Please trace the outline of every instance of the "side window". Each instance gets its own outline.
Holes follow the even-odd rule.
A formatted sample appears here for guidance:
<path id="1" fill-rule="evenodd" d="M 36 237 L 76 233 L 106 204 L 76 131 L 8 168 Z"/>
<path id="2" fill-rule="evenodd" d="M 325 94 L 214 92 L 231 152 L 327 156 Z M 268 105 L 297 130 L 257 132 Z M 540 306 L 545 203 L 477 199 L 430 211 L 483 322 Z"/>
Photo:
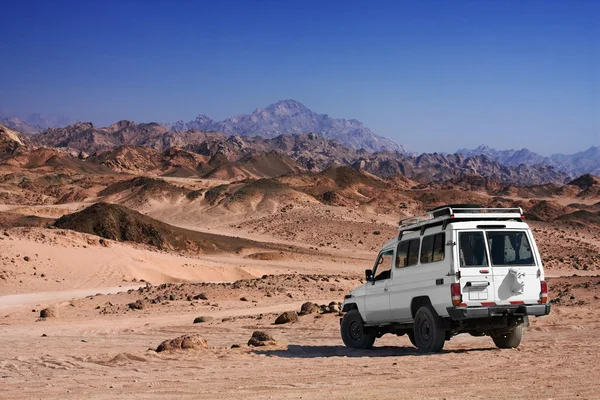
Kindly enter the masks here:
<path id="1" fill-rule="evenodd" d="M 420 240 L 418 239 L 413 239 L 409 241 L 408 261 L 407 266 L 412 266 L 417 264 L 419 259 L 419 248 Z"/>
<path id="2" fill-rule="evenodd" d="M 404 241 L 399 243 L 397 252 L 396 263 L 396 267 L 399 268 L 407 266 L 408 255 L 409 241 Z"/>
<path id="3" fill-rule="evenodd" d="M 435 262 L 444 260 L 445 256 L 445 233 L 440 233 L 435 235 L 433 251 L 432 261 Z"/>
<path id="4" fill-rule="evenodd" d="M 400 242 L 398 246 L 396 261 L 396 267 L 399 268 L 416 265 L 418 263 L 419 253 L 419 239 L 414 239 L 406 241 Z"/>
<path id="5" fill-rule="evenodd" d="M 434 235 L 430 235 L 423 238 L 421 248 L 420 262 L 423 264 L 432 262 L 441 261 L 445 258 L 445 233 L 439 233 Z"/>
<path id="6" fill-rule="evenodd" d="M 432 262 L 433 249 L 434 241 L 434 235 L 425 236 L 422 240 L 421 252 L 420 261 L 423 264 Z"/>
<path id="7" fill-rule="evenodd" d="M 377 260 L 377 264 L 375 266 L 374 271 L 375 281 L 387 279 L 391 279 L 391 272 L 393 257 L 393 251 L 387 251 L 380 254 Z"/>

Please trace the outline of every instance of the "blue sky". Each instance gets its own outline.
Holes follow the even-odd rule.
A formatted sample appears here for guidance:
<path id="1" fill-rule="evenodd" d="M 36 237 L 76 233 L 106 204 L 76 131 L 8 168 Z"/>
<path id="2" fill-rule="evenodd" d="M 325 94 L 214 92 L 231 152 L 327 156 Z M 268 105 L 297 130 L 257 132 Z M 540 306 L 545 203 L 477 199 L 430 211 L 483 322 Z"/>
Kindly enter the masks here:
<path id="1" fill-rule="evenodd" d="M 501 149 L 526 147 L 543 154 L 578 151 L 600 143 L 600 1 L 349 1 L 256 1 L 248 0 L 226 1 L 12 1 L 0 0 L 3 12 L 0 27 L 0 107 L 10 113 L 37 112 L 71 117 L 104 126 L 118 120 L 154 121 L 191 120 L 199 113 L 218 119 L 249 112 L 281 99 L 294 98 L 318 113 L 361 120 L 376 133 L 392 139 L 414 151 L 448 151 L 485 144 Z"/>

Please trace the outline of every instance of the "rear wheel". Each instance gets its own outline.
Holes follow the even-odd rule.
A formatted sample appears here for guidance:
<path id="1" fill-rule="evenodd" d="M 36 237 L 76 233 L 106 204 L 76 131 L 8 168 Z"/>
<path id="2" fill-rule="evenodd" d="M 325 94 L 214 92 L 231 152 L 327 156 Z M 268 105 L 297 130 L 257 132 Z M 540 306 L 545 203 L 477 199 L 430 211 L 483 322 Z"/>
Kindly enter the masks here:
<path id="1" fill-rule="evenodd" d="M 342 339 L 345 345 L 350 348 L 361 349 L 367 349 L 372 347 L 375 341 L 375 336 L 366 332 L 362 318 L 358 310 L 356 309 L 351 310 L 343 317 L 341 325 L 341 333 Z"/>
<path id="2" fill-rule="evenodd" d="M 428 306 L 421 306 L 418 310 L 415 316 L 414 329 L 414 338 L 416 347 L 423 353 L 438 352 L 442 350 L 444 345 L 446 335 L 441 318 Z"/>
<path id="3" fill-rule="evenodd" d="M 503 349 L 508 348 L 517 348 L 522 340 L 523 334 L 523 328 L 521 324 L 509 332 L 500 332 L 502 333 L 491 332 L 491 336 L 496 346 Z"/>

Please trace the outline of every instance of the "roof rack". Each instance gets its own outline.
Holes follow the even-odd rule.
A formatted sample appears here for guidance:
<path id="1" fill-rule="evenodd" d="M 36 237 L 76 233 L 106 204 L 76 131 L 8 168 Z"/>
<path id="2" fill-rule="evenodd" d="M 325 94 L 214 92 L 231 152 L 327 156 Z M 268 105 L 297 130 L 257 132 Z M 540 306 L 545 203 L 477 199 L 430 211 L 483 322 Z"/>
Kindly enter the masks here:
<path id="1" fill-rule="evenodd" d="M 452 207 L 448 206 L 434 209 L 425 213 L 410 217 L 404 218 L 400 220 L 398 229 L 400 232 L 420 229 L 424 227 L 441 223 L 459 220 L 520 220 L 524 219 L 523 209 L 519 207 L 515 208 L 488 208 Z"/>

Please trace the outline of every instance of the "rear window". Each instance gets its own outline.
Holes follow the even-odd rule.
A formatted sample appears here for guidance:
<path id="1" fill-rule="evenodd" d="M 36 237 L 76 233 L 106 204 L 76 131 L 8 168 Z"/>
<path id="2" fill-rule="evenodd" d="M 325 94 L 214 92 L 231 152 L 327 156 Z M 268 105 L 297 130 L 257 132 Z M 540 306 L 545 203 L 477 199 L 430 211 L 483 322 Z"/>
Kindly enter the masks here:
<path id="1" fill-rule="evenodd" d="M 459 241 L 460 263 L 461 267 L 476 267 L 487 266 L 487 258 L 485 248 L 485 244 L 483 232 L 461 232 L 459 235 Z"/>
<path id="2" fill-rule="evenodd" d="M 399 243 L 398 248 L 396 260 L 396 267 L 398 268 L 416 265 L 418 263 L 419 255 L 419 239 L 411 239 L 413 240 L 403 241 Z"/>
<path id="3" fill-rule="evenodd" d="M 487 234 L 490 257 L 492 261 L 492 265 L 522 265 L 520 266 L 535 265 L 533 255 L 529 241 L 525 232 L 519 231 L 503 231 L 489 232 L 488 230 Z"/>
<path id="4" fill-rule="evenodd" d="M 422 241 L 421 250 L 420 260 L 421 264 L 440 261 L 444 260 L 445 252 L 445 233 L 440 233 L 433 235 L 425 236 Z"/>

